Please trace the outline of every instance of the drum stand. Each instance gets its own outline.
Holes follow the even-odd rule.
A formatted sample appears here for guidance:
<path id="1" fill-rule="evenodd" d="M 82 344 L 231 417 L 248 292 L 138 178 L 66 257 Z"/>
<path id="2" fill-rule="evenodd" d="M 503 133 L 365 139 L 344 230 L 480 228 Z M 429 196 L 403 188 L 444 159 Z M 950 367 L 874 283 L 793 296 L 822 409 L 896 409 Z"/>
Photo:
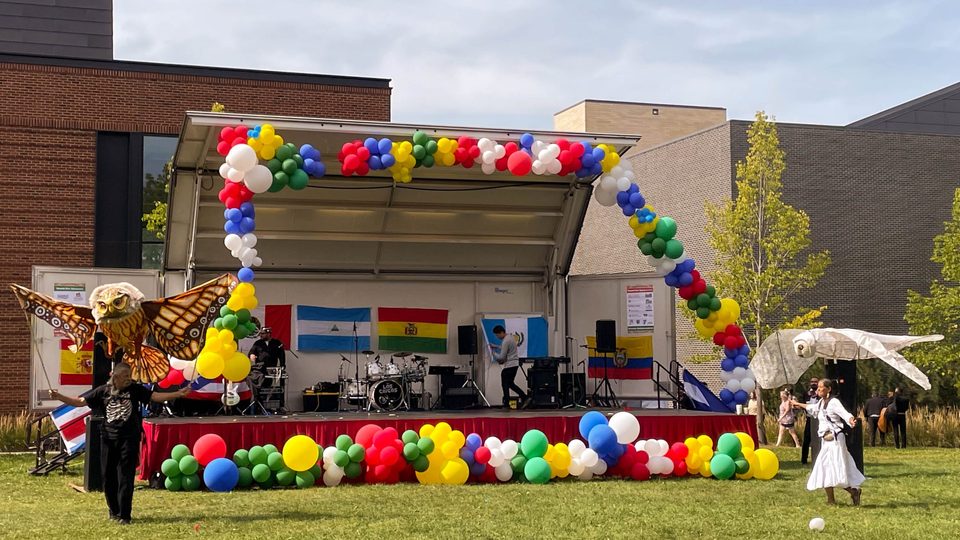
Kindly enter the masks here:
<path id="1" fill-rule="evenodd" d="M 468 378 L 464 383 L 461 388 L 466 388 L 471 385 L 489 409 L 490 404 L 483 392 L 475 382 L 475 356 L 477 356 L 472 353 L 470 363 L 470 374 Z"/>
<path id="2" fill-rule="evenodd" d="M 259 387 L 254 385 L 250 377 L 248 376 L 246 380 L 251 389 L 251 401 L 249 405 L 241 411 L 240 415 L 244 416 L 248 415 L 253 416 L 257 416 L 257 408 L 260 408 L 260 414 L 264 416 L 271 415 L 265 408 L 260 401 L 259 391 L 260 391 Z"/>

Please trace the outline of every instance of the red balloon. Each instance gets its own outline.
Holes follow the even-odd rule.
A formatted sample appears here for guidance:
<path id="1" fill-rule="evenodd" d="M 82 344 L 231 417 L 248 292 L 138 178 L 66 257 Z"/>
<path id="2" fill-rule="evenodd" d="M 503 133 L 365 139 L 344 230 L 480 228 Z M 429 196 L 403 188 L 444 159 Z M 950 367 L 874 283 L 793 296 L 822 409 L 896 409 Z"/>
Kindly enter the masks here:
<path id="1" fill-rule="evenodd" d="M 713 343 L 718 346 L 721 346 L 725 344 L 726 336 L 723 332 L 718 332 L 714 334 L 713 339 Z"/>
<path id="2" fill-rule="evenodd" d="M 377 432 L 381 431 L 383 428 L 375 424 L 367 424 L 359 429 L 355 438 L 355 442 L 366 448 L 373 446 L 373 439 Z"/>
<path id="3" fill-rule="evenodd" d="M 369 166 L 367 162 L 363 161 L 361 161 L 357 168 L 356 173 L 357 175 L 364 176 L 368 174 L 369 172 Z"/>
<path id="4" fill-rule="evenodd" d="M 694 282 L 701 280 L 701 275 L 698 270 L 694 270 L 690 272 Z"/>
<path id="5" fill-rule="evenodd" d="M 641 450 L 636 452 L 636 463 L 646 464 L 649 460 L 649 454 L 645 451 Z"/>
<path id="6" fill-rule="evenodd" d="M 689 300 L 695 297 L 697 293 L 694 293 L 693 286 L 689 285 L 690 286 L 683 286 L 678 288 L 678 295 L 685 300 Z"/>
<path id="7" fill-rule="evenodd" d="M 215 459 L 222 458 L 226 456 L 226 444 L 222 437 L 212 433 L 201 436 L 195 443 L 193 447 L 193 455 L 201 466 L 205 466 Z"/>
<path id="8" fill-rule="evenodd" d="M 560 138 L 555 141 L 555 142 L 559 147 L 562 151 L 568 150 L 570 147 L 570 142 L 564 138 Z"/>
<path id="9" fill-rule="evenodd" d="M 383 465 L 390 466 L 396 464 L 400 456 L 397 450 L 393 446 L 389 446 L 380 450 L 380 461 Z"/>
<path id="10" fill-rule="evenodd" d="M 476 162 L 472 159 L 463 162 L 463 167 L 468 169 L 473 168 Z"/>
<path id="11" fill-rule="evenodd" d="M 693 290 L 696 295 L 704 293 L 706 290 L 706 282 L 701 279 L 696 281 L 692 284 Z"/>
<path id="12" fill-rule="evenodd" d="M 243 137 L 238 137 L 234 139 L 230 145 L 231 147 L 236 146 L 240 144 L 246 144 L 247 140 L 247 136 L 241 136 Z"/>
<path id="13" fill-rule="evenodd" d="M 509 142 L 504 145 L 505 151 L 505 156 L 509 156 L 518 151 L 520 147 L 514 142 Z"/>
<path id="14" fill-rule="evenodd" d="M 631 478 L 638 481 L 644 481 L 650 479 L 650 473 L 648 469 L 645 464 L 639 463 L 635 463 L 632 467 L 630 474 Z"/>
<path id="15" fill-rule="evenodd" d="M 675 461 L 683 460 L 687 457 L 689 453 L 689 449 L 683 442 L 677 442 L 672 445 L 671 450 L 677 458 Z"/>
<path id="16" fill-rule="evenodd" d="M 344 170 L 350 173 L 356 171 L 360 164 L 360 158 L 355 154 L 348 154 L 343 158 L 342 162 Z"/>
<path id="17" fill-rule="evenodd" d="M 356 149 L 356 154 L 360 160 L 365 161 L 369 159 L 370 155 L 370 151 L 366 147 L 362 146 Z"/>
<path id="18" fill-rule="evenodd" d="M 174 369 L 171 369 L 166 378 L 169 379 L 172 385 L 176 385 L 177 386 L 181 384 L 185 381 L 185 378 L 182 371 Z"/>
<path id="19" fill-rule="evenodd" d="M 230 196 L 225 200 L 224 204 L 226 208 L 232 209 L 236 208 L 238 209 L 241 205 L 243 201 L 238 198 L 239 197 L 234 196 Z"/>
<path id="20" fill-rule="evenodd" d="M 580 157 L 584 154 L 585 150 L 584 146 L 580 143 L 574 143 L 570 145 L 570 149 L 571 153 L 575 159 Z"/>
<path id="21" fill-rule="evenodd" d="M 220 141 L 217 145 L 217 150 L 218 154 L 222 156 L 226 156 L 230 149 L 230 144 L 225 141 Z"/>
<path id="22" fill-rule="evenodd" d="M 486 464 L 489 462 L 491 455 L 491 451 L 485 446 L 480 446 L 475 452 L 475 458 L 476 462 L 482 464 Z"/>
<path id="23" fill-rule="evenodd" d="M 741 329 L 735 324 L 730 324 L 726 326 L 724 332 L 729 336 L 737 336 L 741 334 Z"/>
<path id="24" fill-rule="evenodd" d="M 373 435 L 372 440 L 373 445 L 379 448 L 385 448 L 391 445 L 391 444 L 396 437 L 391 435 L 387 429 L 384 429 L 377 432 Z"/>
<path id="25" fill-rule="evenodd" d="M 221 141 L 231 141 L 235 136 L 234 127 L 223 127 L 218 135 L 218 139 Z"/>
<path id="26" fill-rule="evenodd" d="M 523 176 L 531 172 L 532 166 L 532 157 L 525 152 L 519 151 L 510 155 L 508 159 L 508 168 L 510 172 L 516 176 Z"/>
<path id="27" fill-rule="evenodd" d="M 468 157 L 474 160 L 480 157 L 481 151 L 479 147 L 475 144 L 470 146 L 468 150 Z"/>
<path id="28" fill-rule="evenodd" d="M 685 461 L 680 461 L 675 463 L 673 473 L 676 477 L 681 477 L 687 474 L 688 470 L 687 471 L 687 466 Z"/>
<path id="29" fill-rule="evenodd" d="M 239 125 L 234 128 L 235 137 L 242 138 L 245 143 L 247 139 L 249 134 L 249 128 L 244 125 Z"/>

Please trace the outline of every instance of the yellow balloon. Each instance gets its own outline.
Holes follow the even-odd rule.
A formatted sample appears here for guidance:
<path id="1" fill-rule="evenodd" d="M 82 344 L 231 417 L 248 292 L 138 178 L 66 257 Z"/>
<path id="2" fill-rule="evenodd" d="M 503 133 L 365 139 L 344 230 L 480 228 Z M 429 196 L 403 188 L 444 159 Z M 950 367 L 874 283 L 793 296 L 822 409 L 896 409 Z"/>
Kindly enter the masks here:
<path id="1" fill-rule="evenodd" d="M 452 459 L 459 455 L 459 449 L 453 441 L 448 440 L 442 444 L 441 449 L 443 456 L 448 459 Z"/>
<path id="2" fill-rule="evenodd" d="M 753 475 L 760 480 L 770 480 L 775 476 L 779 470 L 779 461 L 776 455 L 768 449 L 760 449 L 755 451 L 755 455 L 759 466 L 758 471 Z"/>
<path id="3" fill-rule="evenodd" d="M 223 348 L 223 344 L 219 341 L 218 336 L 216 329 L 214 329 L 214 339 L 207 339 L 204 344 L 203 350 L 213 352 L 220 352 Z"/>
<path id="4" fill-rule="evenodd" d="M 235 295 L 231 295 L 226 304 L 228 308 L 235 312 L 240 310 L 243 306 L 243 302 L 241 298 Z"/>
<path id="5" fill-rule="evenodd" d="M 729 320 L 732 322 L 738 320 L 740 316 L 741 312 L 740 306 L 737 301 L 731 298 L 721 298 L 721 310 L 725 311 L 728 315 Z"/>
<path id="6" fill-rule="evenodd" d="M 308 470 L 316 464 L 319 458 L 319 448 L 317 444 L 311 437 L 304 435 L 295 435 L 288 440 L 283 446 L 282 455 L 284 464 L 293 471 L 302 472 Z"/>
<path id="7" fill-rule="evenodd" d="M 420 438 L 430 437 L 436 427 L 431 424 L 423 424 L 419 430 L 419 434 Z"/>
<path id="8" fill-rule="evenodd" d="M 699 448 L 699 441 L 695 438 L 689 437 L 685 439 L 684 443 L 687 448 L 692 452 Z"/>
<path id="9" fill-rule="evenodd" d="M 247 144 L 257 152 L 262 148 L 262 144 L 261 143 L 258 139 L 252 138 L 248 138 L 247 143 Z"/>
<path id="10" fill-rule="evenodd" d="M 260 137 L 266 139 L 271 139 L 275 134 L 275 128 L 270 124 L 262 124 L 259 134 Z"/>
<path id="11" fill-rule="evenodd" d="M 442 469 L 441 474 L 446 484 L 455 485 L 465 484 L 469 477 L 469 468 L 465 462 L 460 458 L 456 458 L 449 461 Z"/>
<path id="12" fill-rule="evenodd" d="M 274 135 L 272 142 L 272 145 L 275 149 L 278 148 L 284 144 L 284 139 L 279 135 Z"/>
<path id="13" fill-rule="evenodd" d="M 432 436 L 436 442 L 440 442 L 441 439 L 445 439 L 451 435 L 452 429 L 448 423 L 444 422 L 439 422 L 436 427 Z"/>
<path id="14" fill-rule="evenodd" d="M 220 354 L 208 351 L 200 354 L 197 360 L 196 371 L 202 376 L 207 379 L 214 379 L 218 377 L 222 374 L 224 366 L 224 359 Z"/>
<path id="15" fill-rule="evenodd" d="M 707 478 L 713 475 L 712 474 L 710 468 L 710 461 L 705 460 L 699 468 L 699 473 L 702 477 Z"/>
<path id="16" fill-rule="evenodd" d="M 735 436 L 740 440 L 743 453 L 745 454 L 748 449 L 751 451 L 755 450 L 755 444 L 752 438 L 749 434 L 742 432 L 736 432 Z"/>
<path id="17" fill-rule="evenodd" d="M 234 382 L 239 382 L 245 379 L 249 373 L 251 368 L 251 363 L 249 357 L 239 352 L 235 352 L 228 357 L 224 364 L 223 371 L 223 376 L 228 380 Z"/>
<path id="18" fill-rule="evenodd" d="M 235 340 L 235 337 L 233 331 L 228 329 L 221 329 L 218 334 L 218 340 L 224 345 Z"/>
<path id="19" fill-rule="evenodd" d="M 262 159 L 267 160 L 273 159 L 275 156 L 276 148 L 272 146 L 267 145 L 263 145 L 259 151 L 259 155 Z"/>
<path id="20" fill-rule="evenodd" d="M 712 458 L 714 453 L 711 447 L 705 446 L 701 446 L 698 452 L 699 457 L 706 463 Z"/>
<path id="21" fill-rule="evenodd" d="M 750 454 L 744 453 L 744 458 L 747 460 L 749 467 L 747 472 L 743 474 L 738 474 L 736 475 L 738 479 L 748 480 L 754 478 L 756 471 L 758 471 L 760 467 L 759 462 L 754 453 L 752 451 L 748 453 Z"/>
<path id="22" fill-rule="evenodd" d="M 242 282 L 237 285 L 233 291 L 231 296 L 235 296 L 234 295 L 242 297 L 253 295 L 255 292 L 255 287 L 250 283 L 246 282 Z"/>
<path id="23" fill-rule="evenodd" d="M 703 447 L 706 447 L 712 449 L 713 447 L 713 441 L 709 436 L 705 435 L 700 435 L 697 439 L 699 444 Z"/>
<path id="24" fill-rule="evenodd" d="M 258 305 L 258 299 L 254 296 L 250 296 L 243 299 L 242 304 L 244 309 L 251 310 L 255 309 Z"/>
<path id="25" fill-rule="evenodd" d="M 707 327 L 702 319 L 697 318 L 694 323 L 695 328 L 700 336 L 704 338 L 711 338 L 715 332 L 715 331 Z"/>
<path id="26" fill-rule="evenodd" d="M 215 328 L 211 326 L 207 329 L 206 334 L 206 341 L 217 340 L 218 338 L 219 332 L 220 331 Z"/>
<path id="27" fill-rule="evenodd" d="M 543 457 L 548 463 L 553 461 L 556 456 L 556 451 L 553 445 L 548 444 L 546 451 Z"/>
<path id="28" fill-rule="evenodd" d="M 640 225 L 638 219 L 635 214 L 630 216 L 628 220 L 628 224 L 632 229 L 636 230 Z"/>

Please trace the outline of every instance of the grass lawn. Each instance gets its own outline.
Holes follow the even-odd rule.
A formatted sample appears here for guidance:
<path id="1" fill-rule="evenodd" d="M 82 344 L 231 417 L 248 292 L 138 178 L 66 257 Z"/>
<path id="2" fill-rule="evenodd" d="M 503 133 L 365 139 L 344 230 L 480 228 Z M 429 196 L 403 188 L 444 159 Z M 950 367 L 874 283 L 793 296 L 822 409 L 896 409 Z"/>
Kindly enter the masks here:
<path id="1" fill-rule="evenodd" d="M 242 491 L 228 494 L 171 492 L 138 488 L 134 503 L 134 523 L 127 528 L 108 521 L 101 493 L 81 494 L 68 487 L 68 483 L 82 483 L 82 466 L 73 464 L 69 473 L 37 478 L 25 474 L 33 456 L 2 455 L 0 461 L 0 538 L 129 538 L 152 539 L 211 537 L 245 539 L 260 538 L 550 538 L 793 538 L 816 535 L 806 524 L 817 515 L 826 520 L 826 533 L 835 538 L 960 538 L 960 449 L 866 449 L 867 475 L 862 508 L 851 507 L 847 493 L 837 492 L 838 507 L 826 507 L 823 492 L 809 492 L 804 488 L 808 469 L 799 466 L 799 449 L 776 449 L 781 461 L 781 473 L 772 481 L 722 481 L 692 477 L 644 482 L 609 480 L 583 482 L 568 480 L 537 486 L 525 484 L 449 486 L 400 485 Z"/>

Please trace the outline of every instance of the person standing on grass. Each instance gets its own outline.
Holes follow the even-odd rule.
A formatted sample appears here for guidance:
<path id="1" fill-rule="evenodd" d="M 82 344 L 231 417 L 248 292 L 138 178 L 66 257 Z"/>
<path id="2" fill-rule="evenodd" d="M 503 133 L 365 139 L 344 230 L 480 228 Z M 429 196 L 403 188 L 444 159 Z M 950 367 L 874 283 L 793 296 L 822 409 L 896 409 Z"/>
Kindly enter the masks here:
<path id="1" fill-rule="evenodd" d="M 819 422 L 818 435 L 821 439 L 821 448 L 807 482 L 807 490 L 814 491 L 821 488 L 825 490 L 828 504 L 836 504 L 834 496 L 834 487 L 841 487 L 850 493 L 855 507 L 860 505 L 862 491 L 861 486 L 865 478 L 858 469 L 853 458 L 847 449 L 843 425 L 856 426 L 857 418 L 848 412 L 836 397 L 832 396 L 835 385 L 832 379 L 823 379 L 818 382 L 817 394 L 818 400 L 807 404 L 791 401 L 792 405 L 805 409 L 808 415 L 817 417 Z"/>
<path id="2" fill-rule="evenodd" d="M 910 404 L 909 400 L 901 388 L 895 388 L 893 399 L 895 405 L 896 413 L 893 428 L 894 437 L 896 448 L 907 448 L 906 414 Z"/>
<path id="3" fill-rule="evenodd" d="M 807 464 L 812 438 L 813 438 L 811 422 L 807 418 L 804 423 L 805 425 L 804 430 L 803 443 L 801 451 L 801 464 Z M 817 388 L 820 380 L 816 377 L 810 378 L 807 397 L 807 404 L 811 403 L 817 400 Z"/>
<path id="4" fill-rule="evenodd" d="M 870 435 L 870 447 L 875 446 L 878 430 L 880 434 L 881 445 L 885 445 L 885 432 L 879 429 L 880 420 L 885 411 L 887 404 L 886 400 L 878 393 L 874 393 L 872 397 L 866 402 L 864 413 L 869 423 Z"/>
<path id="5" fill-rule="evenodd" d="M 185 396 L 190 392 L 190 386 L 171 392 L 154 392 L 139 384 L 132 382 L 130 365 L 118 362 L 113 368 L 110 379 L 107 383 L 96 388 L 87 397 L 74 397 L 61 394 L 55 388 L 49 391 L 50 398 L 75 407 L 89 407 L 93 413 L 104 418 L 101 428 L 101 469 L 103 481 L 103 489 L 109 512 L 109 518 L 123 525 L 130 524 L 136 467 L 139 463 L 139 454 L 142 431 L 141 407 L 150 402 L 162 402 Z"/>
<path id="6" fill-rule="evenodd" d="M 781 399 L 781 404 L 779 410 L 780 415 L 778 419 L 779 428 L 776 446 L 780 446 L 785 431 L 789 432 L 793 439 L 797 448 L 801 446 L 795 427 L 795 416 L 794 409 L 791 403 L 791 395 L 785 390 L 780 393 Z"/>

